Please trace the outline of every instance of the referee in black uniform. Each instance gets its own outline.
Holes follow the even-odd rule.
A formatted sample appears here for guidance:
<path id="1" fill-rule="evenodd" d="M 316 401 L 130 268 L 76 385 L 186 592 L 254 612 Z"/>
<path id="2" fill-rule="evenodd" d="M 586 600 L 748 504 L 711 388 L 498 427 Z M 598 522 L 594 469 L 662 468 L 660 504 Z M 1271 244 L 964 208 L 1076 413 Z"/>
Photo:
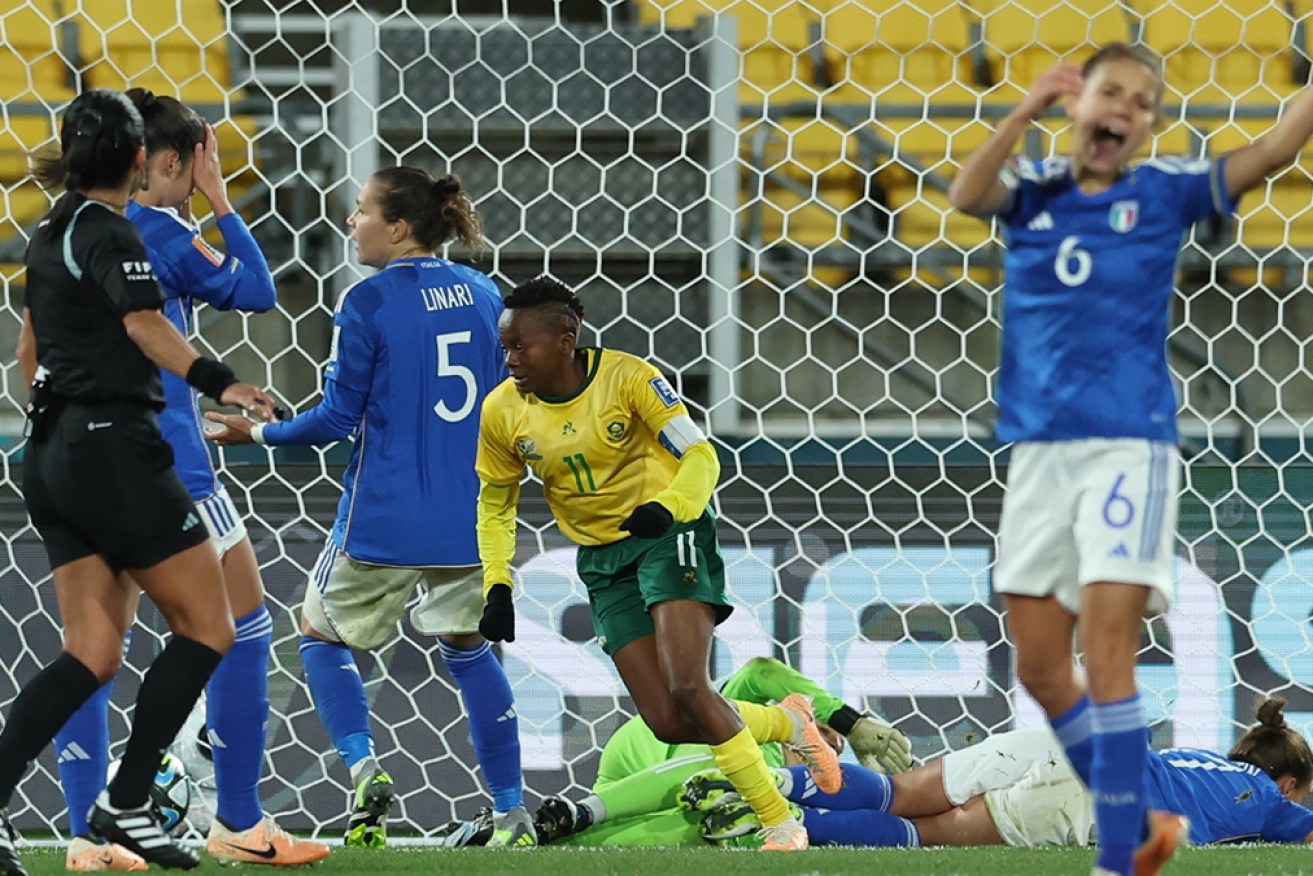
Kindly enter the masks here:
<path id="1" fill-rule="evenodd" d="M 126 571 L 162 612 L 174 634 L 149 670 L 138 693 L 130 737 L 115 778 L 90 811 L 92 830 L 163 867 L 195 868 L 197 853 L 165 835 L 147 807 L 149 789 L 160 760 L 235 635 L 218 559 L 186 489 L 172 469 L 172 451 L 158 431 L 156 413 L 164 404 L 159 367 L 179 375 L 209 397 L 272 421 L 273 400 L 252 385 L 238 382 L 227 365 L 200 356 L 161 312 L 164 300 L 135 227 L 123 215 L 127 200 L 142 178 L 145 157 L 143 122 L 128 98 L 116 92 L 93 89 L 73 100 L 62 121 L 60 154 L 38 158 L 35 175 L 40 183 L 67 189 L 31 240 L 27 254 L 26 296 L 18 355 L 32 383 L 22 481 L 25 504 L 48 552 L 63 626 L 64 652 L 27 683 L 12 704 L 0 735 L 0 807 L 6 806 L 27 767 L 80 705 L 118 670 L 133 601 Z M 24 876 L 4 809 L 0 808 L 0 876 Z"/>

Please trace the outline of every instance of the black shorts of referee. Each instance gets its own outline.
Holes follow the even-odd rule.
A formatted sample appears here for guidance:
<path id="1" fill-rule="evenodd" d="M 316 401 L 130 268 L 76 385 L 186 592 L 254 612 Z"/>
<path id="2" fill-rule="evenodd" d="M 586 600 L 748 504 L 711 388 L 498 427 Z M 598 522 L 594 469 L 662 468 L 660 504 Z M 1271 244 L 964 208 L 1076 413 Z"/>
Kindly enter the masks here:
<path id="1" fill-rule="evenodd" d="M 46 547 L 52 569 L 90 555 L 101 554 L 114 571 L 149 567 L 207 540 L 208 533 L 187 490 L 173 469 L 174 453 L 160 433 L 154 411 L 138 403 L 122 401 L 87 406 L 70 401 L 65 404 L 46 441 L 39 445 L 29 442 L 24 453 L 22 483 L 27 510 Z"/>

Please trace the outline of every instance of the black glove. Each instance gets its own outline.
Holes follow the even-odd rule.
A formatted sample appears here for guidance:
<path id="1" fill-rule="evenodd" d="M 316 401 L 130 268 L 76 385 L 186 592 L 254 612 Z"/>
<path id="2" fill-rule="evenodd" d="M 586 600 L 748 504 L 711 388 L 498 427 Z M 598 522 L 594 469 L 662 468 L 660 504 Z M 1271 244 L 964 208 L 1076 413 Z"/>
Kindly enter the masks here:
<path id="1" fill-rule="evenodd" d="M 478 628 L 481 635 L 486 639 L 493 642 L 513 642 L 515 638 L 515 622 L 512 597 L 512 588 L 508 585 L 499 583 L 492 586 L 486 596 L 486 602 Z"/>
<path id="2" fill-rule="evenodd" d="M 664 534 L 673 523 L 674 519 L 672 513 L 658 502 L 652 501 L 639 506 L 619 525 L 619 529 L 640 538 L 655 538 Z"/>

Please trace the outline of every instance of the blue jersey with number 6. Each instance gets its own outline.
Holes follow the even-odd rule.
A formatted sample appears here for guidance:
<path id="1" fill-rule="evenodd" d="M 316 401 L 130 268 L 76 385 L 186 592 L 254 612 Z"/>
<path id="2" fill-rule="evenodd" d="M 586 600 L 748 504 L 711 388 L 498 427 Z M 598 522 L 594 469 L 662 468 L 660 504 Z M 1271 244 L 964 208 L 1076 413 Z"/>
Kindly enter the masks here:
<path id="1" fill-rule="evenodd" d="M 1133 166 L 1106 191 L 1086 195 L 1077 186 L 1065 157 L 1036 162 L 1023 157 L 1001 174 L 1012 196 L 1000 215 L 1007 247 L 1001 364 L 997 389 L 999 412 L 997 436 L 1000 441 L 1054 441 L 1090 438 L 1141 438 L 1174 443 L 1177 439 L 1175 395 L 1166 358 L 1169 306 L 1184 234 L 1194 222 L 1235 209 L 1223 183 L 1222 161 L 1155 159 Z"/>
<path id="2" fill-rule="evenodd" d="M 404 567 L 473 566 L 479 563 L 475 529 L 475 508 L 479 485 L 474 466 L 483 397 L 507 376 L 496 326 L 503 304 L 493 280 L 474 269 L 437 258 L 398 259 L 343 294 L 334 317 L 333 336 L 322 404 L 289 422 L 267 425 L 263 435 L 269 444 L 318 443 L 355 434 L 332 538 L 349 557 L 363 562 Z"/>

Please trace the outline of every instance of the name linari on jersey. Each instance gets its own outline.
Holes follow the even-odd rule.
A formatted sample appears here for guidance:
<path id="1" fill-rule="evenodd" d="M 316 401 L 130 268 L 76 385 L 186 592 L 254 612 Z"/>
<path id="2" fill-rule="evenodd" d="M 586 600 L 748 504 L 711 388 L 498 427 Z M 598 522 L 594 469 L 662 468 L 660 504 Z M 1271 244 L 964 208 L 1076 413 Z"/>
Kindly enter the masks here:
<path id="1" fill-rule="evenodd" d="M 455 284 L 447 287 L 436 287 L 424 288 L 420 290 L 427 311 L 431 312 L 465 306 L 470 306 L 474 304 L 470 287 L 466 284 Z"/>

